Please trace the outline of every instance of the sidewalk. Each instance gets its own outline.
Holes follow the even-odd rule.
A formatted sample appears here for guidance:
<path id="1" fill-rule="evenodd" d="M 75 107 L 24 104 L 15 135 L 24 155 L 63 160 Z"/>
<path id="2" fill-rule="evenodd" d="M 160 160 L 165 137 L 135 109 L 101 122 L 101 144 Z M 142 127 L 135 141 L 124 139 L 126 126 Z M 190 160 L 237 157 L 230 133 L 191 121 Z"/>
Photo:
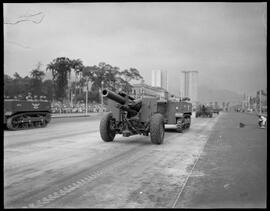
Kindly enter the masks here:
<path id="1" fill-rule="evenodd" d="M 223 114 L 213 129 L 211 134 L 202 154 L 199 159 L 191 174 L 176 206 L 178 208 L 266 208 L 266 203 L 267 193 L 266 189 L 267 185 L 267 130 L 258 128 L 256 116 L 250 115 L 246 115 L 246 113 L 228 113 Z M 238 127 L 240 122 L 246 125 L 243 127 Z"/>

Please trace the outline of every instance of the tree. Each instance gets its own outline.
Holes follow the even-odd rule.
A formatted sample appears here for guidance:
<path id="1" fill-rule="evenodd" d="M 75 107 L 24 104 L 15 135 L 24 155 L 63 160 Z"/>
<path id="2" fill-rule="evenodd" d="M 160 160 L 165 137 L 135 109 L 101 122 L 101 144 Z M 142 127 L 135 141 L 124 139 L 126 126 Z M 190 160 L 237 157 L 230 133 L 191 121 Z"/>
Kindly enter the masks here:
<path id="1" fill-rule="evenodd" d="M 23 78 L 18 74 L 20 73 L 15 72 L 14 75 L 13 75 L 15 80 L 19 80 Z"/>
<path id="2" fill-rule="evenodd" d="M 41 66 L 41 65 L 40 61 L 37 65 L 37 67 L 30 72 L 31 78 L 32 76 L 31 81 L 31 90 L 32 94 L 37 95 L 41 95 L 42 85 L 42 81 L 45 75 L 45 73 L 44 72 L 40 70 Z"/>
<path id="3" fill-rule="evenodd" d="M 138 70 L 134 68 L 130 68 L 129 70 L 125 70 L 121 72 L 119 67 L 113 66 L 104 62 L 101 62 L 97 65 L 91 66 L 87 66 L 83 69 L 82 74 L 81 85 L 84 86 L 87 80 L 88 80 L 92 81 L 92 85 L 91 94 L 93 98 L 97 97 L 96 101 L 98 102 L 100 98 L 98 94 L 99 93 L 101 88 L 105 88 L 109 89 L 113 91 L 119 90 L 123 89 L 122 90 L 128 93 L 131 89 L 132 87 L 130 83 L 132 80 L 136 80 L 144 78 L 140 75 Z"/>
<path id="4" fill-rule="evenodd" d="M 51 101 L 52 99 L 53 101 L 54 92 L 53 85 L 53 81 L 49 79 L 47 80 L 45 80 L 42 84 L 42 90 L 41 92 L 43 96 L 44 94 L 47 98 L 47 99 Z"/>
<path id="5" fill-rule="evenodd" d="M 7 96 L 13 96 L 14 89 L 13 82 L 13 78 L 8 75 L 4 74 L 4 95 Z"/>
<path id="6" fill-rule="evenodd" d="M 41 69 L 41 65 L 42 65 L 40 62 L 38 63 L 36 68 L 30 72 L 31 77 L 34 79 L 42 81 L 45 75 L 45 73 L 39 69 Z"/>
<path id="7" fill-rule="evenodd" d="M 136 80 L 143 79 L 143 78 L 140 74 L 138 70 L 135 68 L 131 68 L 128 70 L 125 69 L 125 70 L 121 72 L 121 77 L 123 77 L 124 81 L 121 82 L 124 82 L 123 87 L 124 91 L 128 93 L 130 92 L 132 87 L 130 83 L 132 80 Z"/>
<path id="8" fill-rule="evenodd" d="M 46 70 L 48 70 L 52 71 L 53 80 L 54 82 L 54 86 L 56 98 L 62 101 L 68 96 L 70 89 L 69 91 L 68 81 L 70 78 L 71 71 L 74 70 L 75 72 L 80 71 L 83 69 L 83 65 L 81 61 L 82 60 L 76 59 L 78 60 L 70 60 L 69 58 L 63 57 L 58 57 L 48 64 Z"/>
<path id="9" fill-rule="evenodd" d="M 86 80 L 88 80 L 92 81 L 92 90 L 94 91 L 98 91 L 102 86 L 102 81 L 103 83 L 103 88 L 108 88 L 112 90 L 115 90 L 115 84 L 117 76 L 120 74 L 119 69 L 118 67 L 114 67 L 104 62 L 100 62 L 98 66 L 94 65 L 95 66 L 88 66 L 84 68 L 83 73 L 83 77 L 82 82 L 86 83 Z"/>

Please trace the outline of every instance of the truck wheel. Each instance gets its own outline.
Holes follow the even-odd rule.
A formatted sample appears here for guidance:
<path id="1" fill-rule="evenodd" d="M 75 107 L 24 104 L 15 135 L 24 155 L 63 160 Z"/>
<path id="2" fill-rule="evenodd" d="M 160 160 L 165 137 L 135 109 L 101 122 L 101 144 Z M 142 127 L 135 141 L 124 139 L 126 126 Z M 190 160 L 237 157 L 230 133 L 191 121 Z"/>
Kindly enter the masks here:
<path id="1" fill-rule="evenodd" d="M 113 131 L 112 132 L 110 123 L 112 119 L 112 113 L 107 113 L 107 114 L 103 116 L 100 122 L 100 133 L 101 137 L 105 142 L 109 142 L 113 141 L 113 140 L 115 136 L 115 131 Z"/>
<path id="2" fill-rule="evenodd" d="M 179 118 L 180 119 L 177 119 L 176 127 L 176 131 L 179 133 L 182 133 L 184 128 L 182 127 L 184 126 L 183 119 Z"/>
<path id="3" fill-rule="evenodd" d="M 155 144 L 161 144 L 163 143 L 165 130 L 164 125 L 164 120 L 162 115 L 158 113 L 153 115 L 150 121 L 150 138 L 152 143 Z"/>

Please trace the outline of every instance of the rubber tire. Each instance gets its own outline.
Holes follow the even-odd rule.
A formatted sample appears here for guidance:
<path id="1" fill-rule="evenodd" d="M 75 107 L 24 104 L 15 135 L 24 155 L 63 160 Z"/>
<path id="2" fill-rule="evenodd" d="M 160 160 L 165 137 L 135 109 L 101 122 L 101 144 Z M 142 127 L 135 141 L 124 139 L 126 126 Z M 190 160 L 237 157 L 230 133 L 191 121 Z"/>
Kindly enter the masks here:
<path id="1" fill-rule="evenodd" d="M 102 118 L 100 122 L 100 133 L 101 137 L 104 142 L 111 142 L 113 141 L 115 136 L 115 132 L 110 131 L 109 124 L 109 123 L 113 116 L 112 117 L 112 113 L 108 113 L 106 114 L 102 117 Z"/>
<path id="2" fill-rule="evenodd" d="M 150 138 L 152 143 L 154 144 L 158 144 L 158 145 L 163 143 L 164 139 L 165 129 L 164 123 L 164 119 L 162 115 L 158 113 L 157 113 L 153 115 L 150 121 Z"/>

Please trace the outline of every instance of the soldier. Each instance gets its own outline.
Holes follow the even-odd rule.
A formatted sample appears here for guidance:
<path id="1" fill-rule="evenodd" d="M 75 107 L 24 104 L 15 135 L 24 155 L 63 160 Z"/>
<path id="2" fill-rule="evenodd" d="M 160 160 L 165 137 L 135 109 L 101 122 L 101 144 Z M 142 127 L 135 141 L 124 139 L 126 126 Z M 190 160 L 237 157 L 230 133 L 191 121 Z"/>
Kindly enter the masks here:
<path id="1" fill-rule="evenodd" d="M 18 96 L 18 100 L 22 100 L 23 98 L 23 97 L 20 93 Z"/>
<path id="2" fill-rule="evenodd" d="M 47 102 L 48 102 L 47 97 L 45 96 L 43 96 L 44 101 Z"/>
<path id="3" fill-rule="evenodd" d="M 34 95 L 34 101 L 38 101 L 38 96 L 36 95 Z"/>
<path id="4" fill-rule="evenodd" d="M 32 101 L 32 97 L 31 92 L 28 92 L 28 96 L 27 94 L 26 99 L 28 101 Z"/>

